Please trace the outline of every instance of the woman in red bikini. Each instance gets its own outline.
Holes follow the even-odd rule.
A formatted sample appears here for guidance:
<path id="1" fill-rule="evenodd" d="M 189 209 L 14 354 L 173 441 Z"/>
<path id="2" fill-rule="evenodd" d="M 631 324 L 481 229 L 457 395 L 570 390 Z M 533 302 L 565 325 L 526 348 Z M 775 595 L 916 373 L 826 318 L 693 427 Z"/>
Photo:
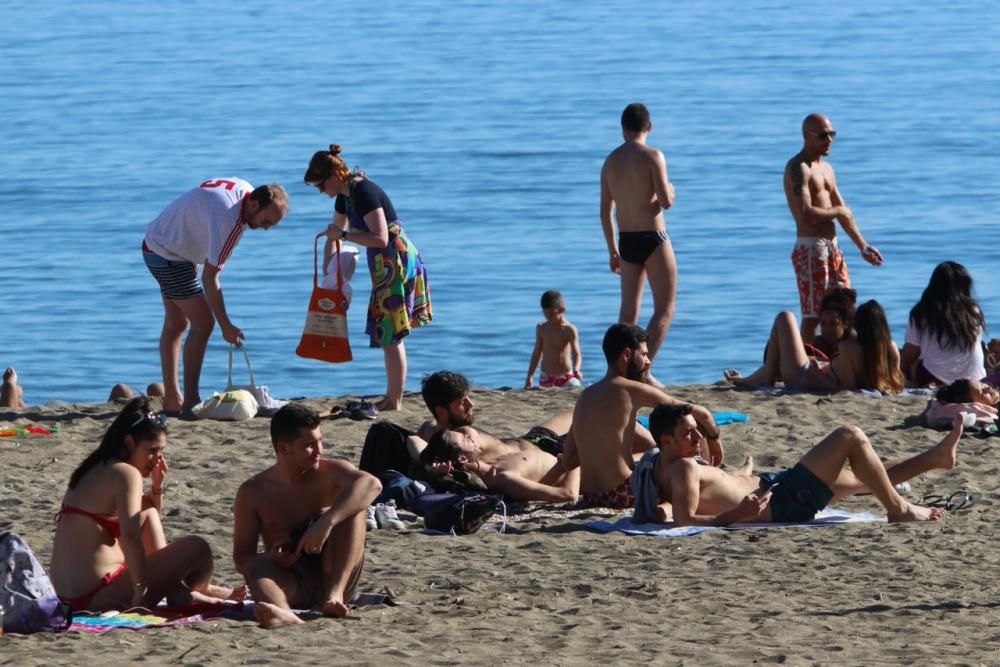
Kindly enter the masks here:
<path id="1" fill-rule="evenodd" d="M 130 400 L 108 429 L 99 445 L 72 474 L 57 517 L 50 576 L 59 597 L 75 611 L 101 611 L 141 606 L 151 608 L 166 596 L 169 605 L 180 605 L 198 602 L 217 602 L 244 594 L 212 585 L 213 561 L 211 548 L 203 538 L 189 535 L 167 544 L 160 519 L 167 466 L 164 454 L 168 421 L 163 413 L 151 413 L 147 397 Z M 144 478 L 152 480 L 149 492 L 143 492 Z"/>

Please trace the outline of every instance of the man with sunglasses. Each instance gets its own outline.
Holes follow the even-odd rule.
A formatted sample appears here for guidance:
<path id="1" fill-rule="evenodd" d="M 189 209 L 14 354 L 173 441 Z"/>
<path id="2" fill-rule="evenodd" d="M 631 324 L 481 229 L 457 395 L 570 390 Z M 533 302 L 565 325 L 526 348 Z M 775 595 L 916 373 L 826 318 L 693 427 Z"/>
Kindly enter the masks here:
<path id="1" fill-rule="evenodd" d="M 160 343 L 161 364 L 165 391 L 163 405 L 166 412 L 184 414 L 200 402 L 199 386 L 201 369 L 210 334 L 217 320 L 227 343 L 239 346 L 244 335 L 229 319 L 221 290 L 220 273 L 246 228 L 266 230 L 278 224 L 288 210 L 288 199 L 285 190 L 277 184 L 254 187 L 244 180 L 235 178 L 210 179 L 177 198 L 148 226 L 142 245 L 143 258 L 150 272 L 159 283 L 164 310 L 164 321 Z M 188 334 L 183 348 L 184 366 L 184 390 L 182 394 L 179 379 L 179 368 L 182 340 L 186 330 Z"/>
<path id="2" fill-rule="evenodd" d="M 823 157 L 828 156 L 837 133 L 829 119 L 820 114 L 809 114 L 802 123 L 803 148 L 787 162 L 784 172 L 784 188 L 788 205 L 796 224 L 797 238 L 792 257 L 799 292 L 802 315 L 801 331 L 803 340 L 810 341 L 814 338 L 819 321 L 820 305 L 824 296 L 835 287 L 851 287 L 844 256 L 838 245 L 835 222 L 838 222 L 860 251 L 863 259 L 874 266 L 880 266 L 884 260 L 879 251 L 865 240 L 851 211 L 846 205 L 838 189 L 833 168 Z"/>

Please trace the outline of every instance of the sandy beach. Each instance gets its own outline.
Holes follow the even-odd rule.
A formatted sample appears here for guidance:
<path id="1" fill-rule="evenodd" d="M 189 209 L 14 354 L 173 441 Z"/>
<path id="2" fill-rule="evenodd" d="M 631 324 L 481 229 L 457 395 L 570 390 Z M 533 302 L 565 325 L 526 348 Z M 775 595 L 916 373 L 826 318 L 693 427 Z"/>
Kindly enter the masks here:
<path id="1" fill-rule="evenodd" d="M 863 523 L 814 529 L 792 528 L 714 533 L 671 539 L 598 534 L 582 528 L 586 520 L 618 515 L 610 511 L 559 511 L 545 505 L 509 517 L 505 535 L 486 528 L 471 536 L 455 537 L 379 530 L 369 533 L 364 591 L 392 591 L 401 605 L 365 610 L 344 621 L 322 620 L 268 632 L 249 622 L 213 621 L 187 627 L 113 632 L 102 636 L 75 634 L 0 637 L 0 664 L 30 665 L 180 661 L 186 664 L 493 664 L 640 664 L 1000 664 L 1000 532 L 990 521 L 1000 489 L 995 439 L 966 436 L 960 442 L 958 468 L 914 480 L 912 496 L 968 490 L 982 495 L 977 504 L 934 525 Z M 718 386 L 685 386 L 668 388 L 669 393 L 716 409 L 748 413 L 750 422 L 722 427 L 728 462 L 735 465 L 751 454 L 759 471 L 787 467 L 837 425 L 861 424 L 882 457 L 909 456 L 940 440 L 942 433 L 904 424 L 904 418 L 921 412 L 925 399 L 909 397 L 871 398 L 855 394 L 775 396 Z M 215 552 L 217 581 L 239 583 L 231 561 L 231 506 L 238 484 L 273 461 L 266 417 L 238 423 L 172 421 L 167 455 L 170 465 L 164 519 L 168 537 L 191 533 L 207 537 Z M 0 426 L 36 424 L 59 427 L 58 435 L 0 438 L 0 530 L 12 530 L 24 537 L 45 564 L 51 553 L 53 518 L 71 471 L 96 445 L 119 407 L 103 404 L 0 411 Z M 501 436 L 516 435 L 573 404 L 577 391 L 514 391 L 476 390 L 477 426 Z M 328 454 L 357 462 L 369 423 L 340 419 L 322 423 Z M 418 396 L 408 394 L 404 410 L 388 418 L 414 429 L 427 415 Z M 842 510 L 883 512 L 872 497 L 856 497 L 838 505 Z M 333 398 L 306 401 L 321 411 L 343 402 Z"/>

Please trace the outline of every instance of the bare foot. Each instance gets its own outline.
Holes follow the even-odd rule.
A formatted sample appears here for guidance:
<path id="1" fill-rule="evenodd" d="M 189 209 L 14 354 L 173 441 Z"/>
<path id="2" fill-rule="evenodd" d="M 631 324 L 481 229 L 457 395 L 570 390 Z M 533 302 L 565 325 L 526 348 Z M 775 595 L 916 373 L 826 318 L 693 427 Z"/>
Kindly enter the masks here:
<path id="1" fill-rule="evenodd" d="M 745 459 L 744 463 L 733 471 L 737 474 L 750 475 L 753 473 L 753 466 L 754 462 L 752 456 L 747 455 Z"/>
<path id="2" fill-rule="evenodd" d="M 207 595 L 224 600 L 240 602 L 246 600 L 249 594 L 249 590 L 247 586 L 243 585 L 233 588 L 225 587 L 210 583 L 206 590 Z"/>
<path id="3" fill-rule="evenodd" d="M 376 407 L 379 412 L 392 411 L 396 411 L 402 409 L 402 399 L 392 399 L 388 396 L 381 401 L 375 404 Z"/>
<path id="4" fill-rule="evenodd" d="M 2 387 L 0 387 L 0 407 L 11 408 L 22 408 L 26 406 L 23 400 L 23 391 L 18 384 L 18 376 L 16 370 L 9 366 L 5 371 L 3 377 Z"/>
<path id="5" fill-rule="evenodd" d="M 957 448 L 961 437 L 964 431 L 963 416 L 960 414 L 955 417 L 953 424 L 953 429 L 931 451 L 934 457 L 935 467 L 939 469 L 948 470 L 954 468 L 957 464 Z"/>
<path id="6" fill-rule="evenodd" d="M 304 621 L 296 616 L 291 610 L 281 608 L 271 603 L 263 602 L 256 602 L 255 607 L 254 614 L 261 627 L 268 628 L 273 628 L 288 625 L 302 624 Z"/>
<path id="7" fill-rule="evenodd" d="M 724 379 L 736 386 L 745 387 L 751 386 L 749 382 L 744 378 L 742 376 L 739 370 L 734 368 L 729 368 L 724 370 Z"/>
<path id="8" fill-rule="evenodd" d="M 905 503 L 905 509 L 899 514 L 894 513 L 888 514 L 887 518 L 890 523 L 899 522 L 926 521 L 937 521 L 948 513 L 942 508 L 930 508 L 920 507 L 904 501 Z"/>
<path id="9" fill-rule="evenodd" d="M 318 610 L 326 617 L 343 618 L 348 615 L 348 609 L 344 602 L 338 599 L 334 599 L 326 602 L 319 606 Z"/>

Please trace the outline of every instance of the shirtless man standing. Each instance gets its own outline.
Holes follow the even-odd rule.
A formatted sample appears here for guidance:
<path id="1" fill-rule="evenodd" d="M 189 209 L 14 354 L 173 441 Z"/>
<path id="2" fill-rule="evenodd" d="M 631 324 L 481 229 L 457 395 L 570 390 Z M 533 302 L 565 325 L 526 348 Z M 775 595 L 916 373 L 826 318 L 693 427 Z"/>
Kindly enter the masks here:
<path id="1" fill-rule="evenodd" d="M 236 570 L 243 574 L 256 602 L 255 613 L 262 626 L 267 628 L 303 622 L 290 609 L 316 608 L 326 616 L 343 617 L 359 583 L 364 560 L 367 508 L 382 490 L 378 479 L 342 460 L 324 459 L 319 414 L 302 404 L 289 403 L 272 416 L 270 432 L 277 459 L 274 465 L 243 483 L 237 492 L 234 511 L 234 560 Z M 264 552 L 258 552 L 258 539 L 263 539 Z"/>
<path id="2" fill-rule="evenodd" d="M 850 209 L 846 205 L 837 187 L 833 167 L 822 158 L 829 155 L 836 132 L 828 118 L 819 114 L 811 114 L 804 119 L 802 126 L 803 148 L 786 163 L 784 174 L 784 188 L 788 205 L 796 224 L 797 238 L 792 257 L 800 298 L 802 317 L 801 332 L 803 340 L 811 341 L 815 335 L 819 320 L 820 304 L 826 293 L 834 288 L 851 286 L 845 260 L 837 241 L 835 221 L 839 221 L 844 230 L 859 249 L 864 260 L 878 267 L 885 261 L 878 250 L 866 242 Z"/>
<path id="3" fill-rule="evenodd" d="M 909 460 L 893 465 L 891 475 L 879 459 L 863 431 L 856 426 L 841 426 L 812 448 L 793 468 L 777 473 L 766 473 L 758 476 L 729 472 L 699 464 L 695 461 L 702 437 L 696 422 L 687 406 L 663 405 L 656 408 L 650 418 L 651 431 L 656 435 L 661 451 L 660 461 L 655 465 L 661 503 L 657 509 L 660 521 L 669 520 L 671 511 L 676 526 L 724 526 L 740 522 L 807 522 L 831 502 L 868 489 L 886 509 L 889 522 L 938 520 L 945 510 L 915 506 L 903 499 L 892 485 L 933 468 L 949 469 L 955 465 L 957 444 L 961 435 L 960 424 L 937 446 Z M 849 461 L 850 471 L 843 468 Z"/>
<path id="4" fill-rule="evenodd" d="M 654 311 L 647 328 L 649 359 L 654 359 L 666 338 L 675 310 L 677 274 L 676 261 L 661 209 L 669 209 L 675 201 L 675 189 L 668 179 L 666 161 L 661 151 L 646 145 L 648 135 L 652 128 L 649 111 L 643 104 L 633 103 L 626 107 L 621 116 L 622 133 L 625 141 L 608 156 L 601 170 L 600 218 L 610 257 L 610 269 L 621 276 L 621 304 L 619 322 L 634 324 L 638 322 L 644 284 L 647 277 L 653 294 Z M 615 242 L 615 220 L 619 231 L 617 246 Z"/>
<path id="5" fill-rule="evenodd" d="M 609 366 L 605 377 L 582 392 L 574 408 L 571 436 L 566 442 L 563 464 L 567 470 L 580 466 L 582 502 L 587 505 L 627 509 L 635 504 L 629 480 L 636 456 L 654 447 L 652 436 L 636 419 L 638 409 L 662 404 L 686 404 L 648 384 L 649 361 L 646 331 L 633 324 L 615 324 L 608 329 L 603 340 L 603 350 Z M 724 451 L 719 440 L 720 432 L 709 409 L 693 404 L 691 409 L 698 425 L 707 437 L 703 455 L 712 465 L 721 465 Z"/>

